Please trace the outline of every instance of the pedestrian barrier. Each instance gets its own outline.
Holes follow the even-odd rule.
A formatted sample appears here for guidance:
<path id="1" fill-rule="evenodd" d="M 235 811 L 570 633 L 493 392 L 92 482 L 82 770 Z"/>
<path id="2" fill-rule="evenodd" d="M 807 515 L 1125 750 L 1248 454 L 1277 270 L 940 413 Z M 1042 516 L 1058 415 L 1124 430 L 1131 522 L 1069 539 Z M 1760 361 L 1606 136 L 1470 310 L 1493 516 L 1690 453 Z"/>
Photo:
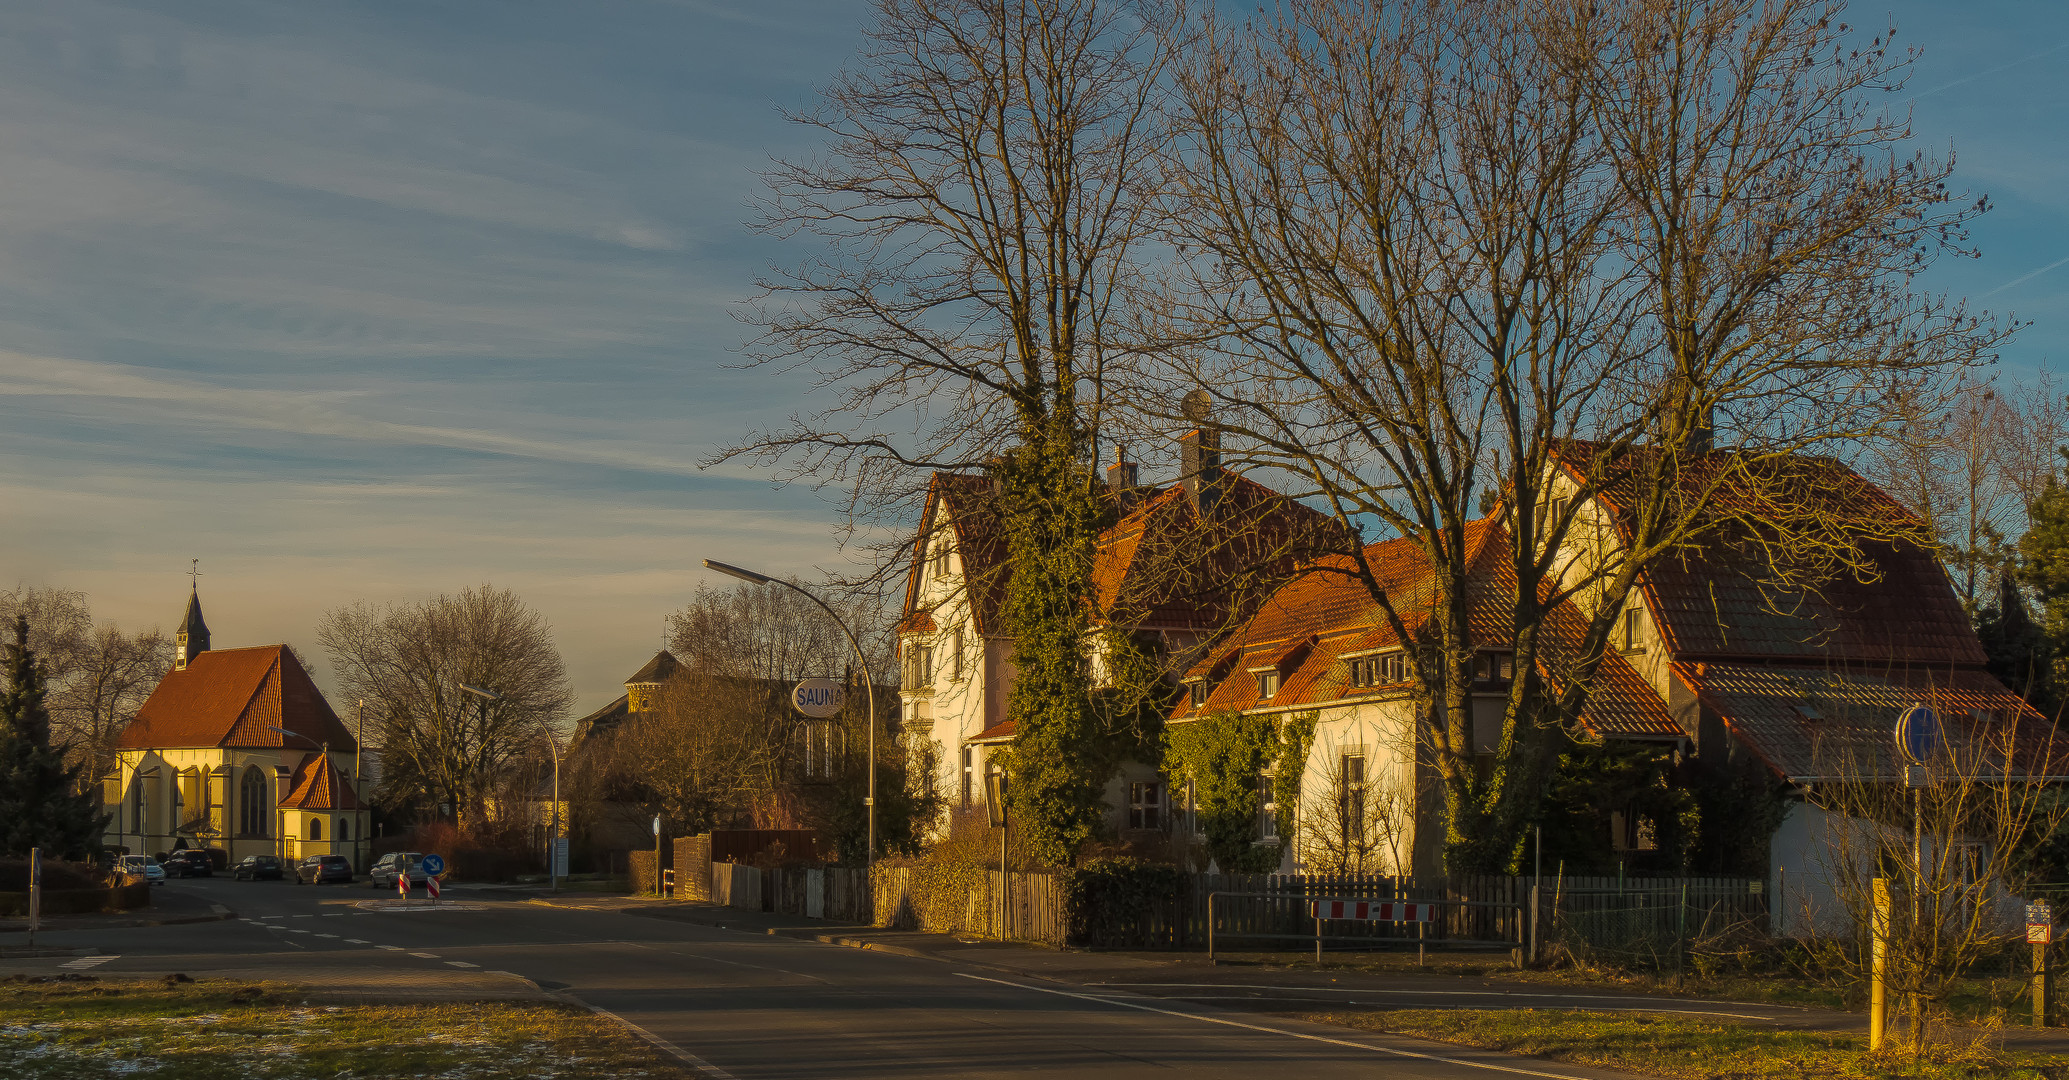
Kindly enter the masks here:
<path id="1" fill-rule="evenodd" d="M 1366 949 L 1415 946 L 1420 958 L 1429 946 L 1509 949 L 1517 966 L 1523 966 L 1528 942 L 1523 932 L 1525 905 L 1520 903 L 1455 900 L 1375 901 L 1368 898 L 1333 896 L 1313 897 L 1295 891 L 1241 892 L 1215 890 L 1207 895 L 1207 959 L 1216 962 L 1218 942 L 1232 938 L 1255 940 L 1299 940 L 1313 943 L 1316 960 L 1321 958 L 1325 942 L 1336 941 Z M 1325 935 L 1325 923 L 1344 920 L 1415 925 L 1414 936 Z M 1494 916 L 1494 924 L 1515 926 L 1516 935 L 1498 938 L 1429 936 L 1428 929 L 1436 925 L 1441 935 L 1450 926 L 1471 926 L 1474 914 Z M 1235 901 L 1243 928 L 1231 930 L 1222 926 L 1222 916 L 1230 914 L 1228 901 Z M 1312 922 L 1312 930 L 1296 931 L 1291 928 L 1301 922 Z"/>

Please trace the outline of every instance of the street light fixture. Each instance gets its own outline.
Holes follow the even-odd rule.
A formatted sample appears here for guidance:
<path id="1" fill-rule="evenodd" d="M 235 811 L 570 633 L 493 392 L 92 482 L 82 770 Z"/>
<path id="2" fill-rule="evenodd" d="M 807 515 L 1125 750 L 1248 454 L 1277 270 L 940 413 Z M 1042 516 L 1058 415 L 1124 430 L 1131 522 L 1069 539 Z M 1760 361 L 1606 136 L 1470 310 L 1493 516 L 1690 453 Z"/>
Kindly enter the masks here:
<path id="1" fill-rule="evenodd" d="M 866 874 L 873 868 L 877 832 L 876 813 L 876 790 L 874 680 L 868 661 L 855 634 L 833 609 L 814 594 L 793 583 L 715 560 L 705 559 L 702 564 L 707 568 L 750 583 L 760 585 L 775 584 L 791 590 L 811 601 L 827 614 L 842 630 L 854 651 L 865 678 L 866 705 L 868 713 L 866 737 L 868 770 L 865 805 L 867 811 Z"/>

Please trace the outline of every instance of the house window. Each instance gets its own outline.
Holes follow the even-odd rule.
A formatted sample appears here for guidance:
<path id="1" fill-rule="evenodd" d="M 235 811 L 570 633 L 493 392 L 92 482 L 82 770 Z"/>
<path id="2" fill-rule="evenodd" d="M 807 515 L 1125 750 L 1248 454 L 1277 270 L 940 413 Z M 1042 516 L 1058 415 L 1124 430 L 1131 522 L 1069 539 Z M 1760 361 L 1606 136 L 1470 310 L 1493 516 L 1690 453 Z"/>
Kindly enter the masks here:
<path id="1" fill-rule="evenodd" d="M 1196 835 L 1198 831 L 1196 794 L 1194 780 L 1188 779 L 1185 783 L 1183 798 L 1183 805 L 1179 808 L 1182 815 L 1182 828 L 1187 833 Z"/>
<path id="2" fill-rule="evenodd" d="M 952 632 L 949 645 L 950 653 L 949 661 L 950 677 L 953 681 L 961 681 L 964 676 L 964 638 L 962 630 L 959 628 Z"/>
<path id="3" fill-rule="evenodd" d="M 1558 529 L 1570 506 L 1570 499 L 1561 497 L 1548 500 L 1545 519 L 1541 524 L 1541 534 L 1547 536 L 1552 535 L 1554 530 Z"/>
<path id="4" fill-rule="evenodd" d="M 1279 691 L 1281 676 L 1277 670 L 1256 673 L 1258 697 L 1262 700 L 1271 698 Z"/>
<path id="5" fill-rule="evenodd" d="M 1351 752 L 1340 755 L 1338 805 L 1342 838 L 1348 847 L 1362 844 L 1364 836 L 1366 798 L 1365 759 L 1363 752 Z"/>
<path id="6" fill-rule="evenodd" d="M 147 797 L 145 784 L 140 774 L 132 777 L 132 819 L 133 831 L 143 835 L 147 830 Z"/>
<path id="7" fill-rule="evenodd" d="M 1129 789 L 1129 828 L 1151 830 L 1162 828 L 1163 823 L 1162 804 L 1163 786 L 1157 781 L 1131 782 Z"/>
<path id="8" fill-rule="evenodd" d="M 912 643 L 907 646 L 908 668 L 906 674 L 912 689 L 924 689 L 932 686 L 934 673 L 934 647 Z"/>
<path id="9" fill-rule="evenodd" d="M 1658 850 L 1656 822 L 1632 810 L 1611 812 L 1612 849 L 1618 851 L 1649 852 Z"/>
<path id="10" fill-rule="evenodd" d="M 937 581 L 944 579 L 949 575 L 950 554 L 948 545 L 944 543 L 936 545 L 932 553 L 932 576 Z"/>
<path id="11" fill-rule="evenodd" d="M 349 818 L 341 818 L 338 824 L 338 839 L 342 842 L 349 842 L 351 838 L 351 827 Z"/>
<path id="12" fill-rule="evenodd" d="M 312 841 L 320 841 L 322 838 L 322 823 L 320 818 L 311 818 L 308 824 L 308 839 Z"/>
<path id="13" fill-rule="evenodd" d="M 1514 665 L 1513 653 L 1480 653 L 1477 659 L 1476 673 L 1480 680 L 1494 682 L 1505 682 L 1513 679 Z"/>
<path id="14" fill-rule="evenodd" d="M 1645 651 L 1646 611 L 1641 607 L 1634 607 L 1624 611 L 1620 635 L 1622 649 L 1627 652 Z"/>
<path id="15" fill-rule="evenodd" d="M 1187 682 L 1188 695 L 1190 704 L 1195 707 L 1204 706 L 1210 694 L 1210 686 L 1205 679 L 1194 679 Z"/>
<path id="16" fill-rule="evenodd" d="M 1257 831 L 1259 841 L 1276 841 L 1278 837 L 1277 805 L 1274 799 L 1275 779 L 1271 774 L 1265 773 L 1258 776 L 1259 812 Z"/>
<path id="17" fill-rule="evenodd" d="M 961 750 L 961 805 L 966 807 L 972 804 L 974 796 L 974 747 L 964 746 Z"/>
<path id="18" fill-rule="evenodd" d="M 255 768 L 249 768 L 244 772 L 239 788 L 239 833 L 244 836 L 261 837 L 265 835 L 270 801 L 267 797 L 267 786 L 264 772 Z"/>

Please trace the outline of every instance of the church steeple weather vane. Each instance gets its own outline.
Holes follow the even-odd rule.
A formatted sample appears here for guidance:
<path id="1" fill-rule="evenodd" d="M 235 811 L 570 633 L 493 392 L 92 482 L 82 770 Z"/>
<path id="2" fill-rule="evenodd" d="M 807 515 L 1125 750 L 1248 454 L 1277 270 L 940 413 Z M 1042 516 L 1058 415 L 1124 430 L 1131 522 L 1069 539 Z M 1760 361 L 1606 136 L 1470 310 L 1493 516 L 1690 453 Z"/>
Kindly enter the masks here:
<path id="1" fill-rule="evenodd" d="M 190 597 L 184 617 L 175 634 L 175 670 L 184 670 L 193 658 L 210 648 L 210 634 L 203 618 L 198 598 L 198 578 L 203 575 L 198 571 L 198 558 L 190 561 Z"/>

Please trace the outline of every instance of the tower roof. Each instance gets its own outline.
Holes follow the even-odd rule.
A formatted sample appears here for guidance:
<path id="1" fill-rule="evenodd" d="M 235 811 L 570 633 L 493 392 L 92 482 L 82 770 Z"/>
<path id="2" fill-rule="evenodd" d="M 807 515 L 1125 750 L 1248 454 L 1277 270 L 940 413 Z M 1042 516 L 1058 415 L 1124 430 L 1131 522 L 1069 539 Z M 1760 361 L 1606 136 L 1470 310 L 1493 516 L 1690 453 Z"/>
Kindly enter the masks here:
<path id="1" fill-rule="evenodd" d="M 190 599 L 178 631 L 188 635 L 190 639 L 207 636 L 209 632 L 204 620 L 198 598 L 198 589 L 190 593 Z"/>
<path id="2" fill-rule="evenodd" d="M 682 668 L 680 662 L 668 651 L 664 649 L 659 652 L 635 674 L 624 681 L 628 685 L 666 682 Z"/>

